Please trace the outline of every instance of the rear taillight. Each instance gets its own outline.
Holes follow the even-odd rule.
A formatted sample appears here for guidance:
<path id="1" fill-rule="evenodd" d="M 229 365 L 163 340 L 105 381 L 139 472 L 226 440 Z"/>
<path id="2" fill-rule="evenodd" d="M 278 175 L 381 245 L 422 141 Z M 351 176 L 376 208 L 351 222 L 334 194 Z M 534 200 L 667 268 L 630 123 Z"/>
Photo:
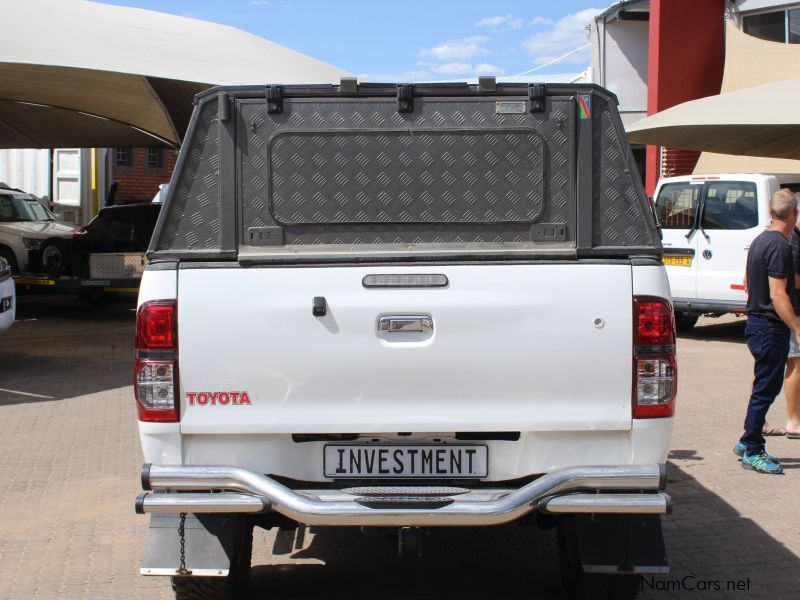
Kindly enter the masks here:
<path id="1" fill-rule="evenodd" d="M 137 312 L 135 358 L 134 385 L 139 420 L 154 422 L 177 422 L 179 419 L 177 363 L 177 308 L 174 300 L 157 300 L 143 303 Z"/>
<path id="2" fill-rule="evenodd" d="M 675 335 L 674 314 L 671 304 L 665 299 L 656 297 L 636 296 L 634 300 L 634 309 L 633 406 L 633 418 L 649 418 L 670 417 L 674 415 L 677 386 L 677 369 L 675 357 Z"/>
<path id="3" fill-rule="evenodd" d="M 81 228 L 74 232 L 73 235 L 73 239 L 76 239 L 80 237 L 86 233 L 86 229 L 85 227 L 81 227 Z"/>

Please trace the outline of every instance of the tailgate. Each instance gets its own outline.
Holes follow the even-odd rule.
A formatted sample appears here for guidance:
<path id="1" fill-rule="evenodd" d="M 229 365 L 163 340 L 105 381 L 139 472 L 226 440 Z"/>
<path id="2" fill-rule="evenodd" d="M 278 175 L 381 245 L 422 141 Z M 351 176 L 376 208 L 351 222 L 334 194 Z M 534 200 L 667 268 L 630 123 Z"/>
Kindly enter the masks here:
<path id="1" fill-rule="evenodd" d="M 631 269 L 629 265 L 565 263 L 304 268 L 277 267 L 188 268 L 179 270 L 178 315 L 182 428 L 183 433 L 326 433 L 507 431 L 626 430 L 631 428 Z M 363 285 L 366 275 L 445 275 L 445 287 L 374 288 Z M 324 296 L 328 314 L 312 315 L 312 302 Z M 386 327 L 402 329 L 410 316 L 411 330 L 387 331 L 380 328 L 382 316 Z M 246 392 L 249 404 L 231 400 Z"/>

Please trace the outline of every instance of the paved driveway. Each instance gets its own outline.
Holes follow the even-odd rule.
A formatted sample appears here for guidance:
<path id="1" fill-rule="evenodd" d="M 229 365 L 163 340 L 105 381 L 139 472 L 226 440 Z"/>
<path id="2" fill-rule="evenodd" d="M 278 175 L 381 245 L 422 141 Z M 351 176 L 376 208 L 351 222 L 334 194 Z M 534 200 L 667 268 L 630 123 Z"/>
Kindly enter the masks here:
<path id="1" fill-rule="evenodd" d="M 134 312 L 130 303 L 99 310 L 86 307 L 71 298 L 22 297 L 18 314 L 19 321 L 0 340 L 0 489 L 0 598 L 170 598 L 167 580 L 137 576 L 147 520 L 132 513 L 141 456 L 135 432 L 135 413 L 130 384 Z M 677 507 L 674 515 L 665 519 L 665 533 L 673 569 L 672 575 L 647 581 L 642 598 L 799 598 L 800 591 L 800 440 L 770 440 L 770 451 L 784 459 L 788 473 L 782 477 L 759 476 L 742 470 L 729 451 L 739 432 L 752 371 L 751 361 L 742 340 L 742 322 L 703 320 L 693 334 L 679 341 L 680 387 L 678 415 L 669 468 L 671 493 Z M 560 595 L 554 535 L 532 528 L 511 526 L 479 531 L 445 530 L 433 532 L 425 541 L 426 553 L 424 561 L 398 561 L 394 539 L 380 536 L 368 540 L 359 531 L 299 529 L 296 533 L 255 532 L 253 598 L 551 598 Z M 782 399 L 771 416 L 778 424 L 786 417 Z"/>

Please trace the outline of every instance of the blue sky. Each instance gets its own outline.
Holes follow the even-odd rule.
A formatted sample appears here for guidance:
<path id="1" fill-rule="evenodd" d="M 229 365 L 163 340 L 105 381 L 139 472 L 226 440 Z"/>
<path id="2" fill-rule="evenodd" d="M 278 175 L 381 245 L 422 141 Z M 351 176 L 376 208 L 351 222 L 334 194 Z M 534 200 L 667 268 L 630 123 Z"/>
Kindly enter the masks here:
<path id="1" fill-rule="evenodd" d="M 607 5 L 595 0 L 529 1 L 495 0 L 490 2 L 470 0 L 370 0 L 104 0 L 105 3 L 151 9 L 235 26 L 356 74 L 365 80 L 418 80 L 472 78 L 478 75 L 515 75 L 538 67 L 587 43 L 583 28 L 594 15 Z M 539 69 L 540 73 L 580 73 L 588 64 L 588 49 L 583 49 L 550 66 Z"/>

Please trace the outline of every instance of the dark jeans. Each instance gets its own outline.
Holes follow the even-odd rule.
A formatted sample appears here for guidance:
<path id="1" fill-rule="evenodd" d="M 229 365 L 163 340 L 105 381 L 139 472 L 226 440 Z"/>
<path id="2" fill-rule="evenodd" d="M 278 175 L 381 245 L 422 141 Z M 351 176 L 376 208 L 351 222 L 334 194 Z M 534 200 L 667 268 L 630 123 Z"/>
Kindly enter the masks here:
<path id="1" fill-rule="evenodd" d="M 746 323 L 745 334 L 748 347 L 755 360 L 753 387 L 744 424 L 744 434 L 740 440 L 746 447 L 747 454 L 753 454 L 764 449 L 765 441 L 762 432 L 768 410 L 782 388 L 785 369 L 789 347 L 790 331 L 785 324 L 750 314 Z"/>

